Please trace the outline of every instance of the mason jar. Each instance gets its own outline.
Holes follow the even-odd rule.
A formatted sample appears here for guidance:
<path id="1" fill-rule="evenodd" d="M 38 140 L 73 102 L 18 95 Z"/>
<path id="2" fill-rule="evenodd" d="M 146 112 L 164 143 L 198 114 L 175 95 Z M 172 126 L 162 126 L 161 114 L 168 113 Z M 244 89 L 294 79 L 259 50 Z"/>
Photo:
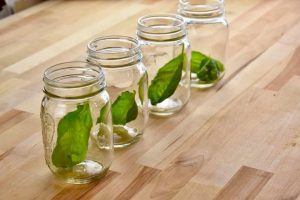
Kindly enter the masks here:
<path id="1" fill-rule="evenodd" d="M 149 110 L 152 115 L 163 116 L 169 116 L 181 110 L 188 101 L 190 96 L 190 66 L 189 62 L 190 52 L 190 47 L 186 35 L 186 26 L 183 18 L 177 15 L 151 15 L 139 18 L 137 25 L 137 36 L 142 48 L 144 63 L 148 71 L 149 79 L 151 82 L 148 89 L 149 105 Z"/>
<path id="2" fill-rule="evenodd" d="M 179 5 L 178 12 L 186 21 L 188 29 L 188 38 L 190 42 L 192 51 L 191 58 L 191 86 L 197 88 L 208 88 L 214 86 L 223 77 L 225 72 L 226 50 L 229 32 L 228 24 L 225 18 L 224 4 L 224 0 L 179 0 Z"/>
<path id="3" fill-rule="evenodd" d="M 113 153 L 113 143 L 111 118 L 109 96 L 105 88 L 105 82 L 103 72 L 99 66 L 83 62 L 67 62 L 55 65 L 45 70 L 43 78 L 44 84 L 44 97 L 41 104 L 41 111 L 42 131 L 46 162 L 51 171 L 59 178 L 68 183 L 77 184 L 88 183 L 105 175 L 111 165 Z"/>
<path id="4" fill-rule="evenodd" d="M 121 148 L 126 147 L 138 141 L 142 135 L 148 119 L 148 98 L 147 94 L 148 84 L 148 79 L 146 70 L 142 62 L 142 54 L 137 40 L 133 38 L 124 36 L 107 36 L 96 38 L 89 42 L 87 48 L 87 60 L 91 63 L 100 64 L 106 77 L 107 88 L 111 98 L 112 106 L 112 115 L 114 139 L 114 148 Z"/>

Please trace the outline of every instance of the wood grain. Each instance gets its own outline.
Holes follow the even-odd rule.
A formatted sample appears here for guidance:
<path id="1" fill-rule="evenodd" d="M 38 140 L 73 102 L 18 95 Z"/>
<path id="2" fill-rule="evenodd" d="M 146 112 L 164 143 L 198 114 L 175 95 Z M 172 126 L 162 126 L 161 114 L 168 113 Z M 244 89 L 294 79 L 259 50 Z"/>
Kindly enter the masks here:
<path id="1" fill-rule="evenodd" d="M 246 199 L 250 200 L 255 198 L 256 196 L 272 176 L 272 173 L 252 168 L 244 166 L 243 166 L 222 189 L 216 197 L 215 200 L 231 200 Z"/>
<path id="2" fill-rule="evenodd" d="M 296 75 L 300 75 L 300 67 L 299 69 L 300 63 L 300 47 L 298 47 L 293 54 L 289 61 L 287 65 L 281 73 L 265 88 L 272 90 L 278 90 L 292 77 Z"/>
<path id="3" fill-rule="evenodd" d="M 178 193 L 189 181 L 199 170 L 204 161 L 203 155 L 198 155 L 191 152 L 185 152 L 181 154 L 164 170 L 140 192 L 135 195 L 133 199 L 170 199 Z"/>
<path id="4" fill-rule="evenodd" d="M 13 109 L 5 113 L 0 116 L 0 134 L 6 130 L 10 128 L 20 122 L 27 118 L 27 117 L 32 114 L 25 112 Z"/>
<path id="5" fill-rule="evenodd" d="M 40 103 L 43 96 L 42 72 L 48 67 L 56 63 L 73 60 L 85 60 L 86 43 L 93 38 L 104 35 L 119 34 L 134 36 L 137 18 L 149 13 L 176 12 L 177 0 L 122 0 L 116 1 L 100 0 L 70 1 L 50 0 L 0 21 L 0 191 L 0 199 L 105 199 L 139 199 L 208 200 L 213 199 L 300 200 L 300 73 L 299 69 L 300 61 L 300 0 L 226 0 L 226 12 L 230 27 L 228 54 L 225 77 L 217 86 L 209 90 L 200 90 L 192 89 L 192 96 L 187 106 L 178 114 L 168 118 L 150 118 L 146 131 L 141 141 L 126 149 L 116 151 L 114 161 L 107 176 L 98 182 L 82 186 L 77 186 L 62 184 L 55 179 L 45 164 L 39 115 Z M 211 37 L 217 37 L 218 33 Z"/>
<path id="6" fill-rule="evenodd" d="M 67 200 L 86 199 L 90 199 L 93 195 L 94 194 L 105 187 L 108 184 L 115 178 L 118 176 L 118 173 L 110 171 L 109 171 L 107 175 L 100 181 L 102 182 L 95 182 L 81 186 L 64 186 L 66 187 L 52 198 L 52 199 L 57 200 Z"/>
<path id="7" fill-rule="evenodd" d="M 123 200 L 131 199 L 134 195 L 134 194 L 139 192 L 141 190 L 158 174 L 158 170 L 152 169 L 148 167 L 144 167 L 135 179 L 114 199 L 120 200 L 125 199 Z"/>

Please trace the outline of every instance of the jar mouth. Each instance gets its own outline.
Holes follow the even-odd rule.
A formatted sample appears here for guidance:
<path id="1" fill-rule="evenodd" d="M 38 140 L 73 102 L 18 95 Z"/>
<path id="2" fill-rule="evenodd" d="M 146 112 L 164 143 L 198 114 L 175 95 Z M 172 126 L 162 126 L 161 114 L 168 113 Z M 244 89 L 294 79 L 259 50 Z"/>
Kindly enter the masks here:
<path id="1" fill-rule="evenodd" d="M 126 66 L 134 64 L 140 61 L 142 56 L 141 53 L 140 46 L 137 40 L 131 37 L 115 35 L 113 36 L 105 36 L 96 38 L 89 42 L 87 46 L 87 51 L 88 55 L 87 60 L 95 64 L 99 64 L 103 67 L 115 67 Z"/>
<path id="2" fill-rule="evenodd" d="M 179 4 L 178 13 L 184 17 L 191 18 L 204 19 L 212 19 L 219 18 L 223 16 L 224 16 L 224 0 L 179 0 Z"/>
<path id="3" fill-rule="evenodd" d="M 158 15 L 152 15 L 144 16 L 138 19 L 137 26 L 137 33 L 138 37 L 148 40 L 161 41 L 177 40 L 184 37 L 186 34 L 186 25 L 184 20 L 181 16 L 177 15 L 169 14 L 160 14 Z"/>
<path id="4" fill-rule="evenodd" d="M 44 91 L 48 94 L 53 96 L 64 97 L 72 97 L 88 95 L 89 93 L 93 93 L 98 92 L 106 87 L 104 75 L 99 65 L 95 65 L 90 63 L 79 61 L 72 61 L 70 62 L 66 62 L 57 64 L 46 69 L 43 75 L 44 87 Z"/>

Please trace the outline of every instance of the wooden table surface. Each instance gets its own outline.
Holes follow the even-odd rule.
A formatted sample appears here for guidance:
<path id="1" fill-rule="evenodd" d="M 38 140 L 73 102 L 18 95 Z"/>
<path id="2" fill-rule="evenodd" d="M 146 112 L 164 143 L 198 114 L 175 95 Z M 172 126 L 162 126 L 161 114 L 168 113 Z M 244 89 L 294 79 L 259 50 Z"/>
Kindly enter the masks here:
<path id="1" fill-rule="evenodd" d="M 80 1 L 48 1 L 0 21 L 0 200 L 17 199 L 99 199 L 103 200 L 118 199 L 140 199 L 207 200 L 211 199 L 224 200 L 246 199 L 269 200 L 300 200 L 300 0 L 228 0 L 226 6 L 228 19 L 230 23 L 230 41 L 228 55 L 227 73 L 222 82 L 214 88 L 206 91 L 193 90 L 190 102 L 179 114 L 169 118 L 151 118 L 143 139 L 132 147 L 115 153 L 115 158 L 109 174 L 99 182 L 81 186 L 66 185 L 56 181 L 45 164 L 39 115 L 40 103 L 42 96 L 42 73 L 44 69 L 59 62 L 84 59 L 87 41 L 96 36 L 114 34 L 134 35 L 137 18 L 146 14 L 176 11 L 177 0 L 84 0 Z"/>

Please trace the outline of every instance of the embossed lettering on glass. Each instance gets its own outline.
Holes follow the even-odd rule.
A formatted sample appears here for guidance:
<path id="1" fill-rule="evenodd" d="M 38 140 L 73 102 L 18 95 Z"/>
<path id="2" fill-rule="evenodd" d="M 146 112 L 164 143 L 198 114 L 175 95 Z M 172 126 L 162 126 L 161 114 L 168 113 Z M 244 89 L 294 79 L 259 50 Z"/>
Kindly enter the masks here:
<path id="1" fill-rule="evenodd" d="M 68 183 L 78 184 L 87 183 L 99 178 L 105 175 L 111 165 L 113 152 L 113 145 L 112 128 L 109 96 L 105 89 L 105 82 L 103 72 L 99 66 L 83 62 L 68 62 L 55 65 L 47 69 L 44 73 L 43 82 L 44 80 L 44 91 L 45 95 L 42 101 L 41 108 L 42 133 L 45 152 L 45 160 L 51 171 L 60 179 Z"/>

